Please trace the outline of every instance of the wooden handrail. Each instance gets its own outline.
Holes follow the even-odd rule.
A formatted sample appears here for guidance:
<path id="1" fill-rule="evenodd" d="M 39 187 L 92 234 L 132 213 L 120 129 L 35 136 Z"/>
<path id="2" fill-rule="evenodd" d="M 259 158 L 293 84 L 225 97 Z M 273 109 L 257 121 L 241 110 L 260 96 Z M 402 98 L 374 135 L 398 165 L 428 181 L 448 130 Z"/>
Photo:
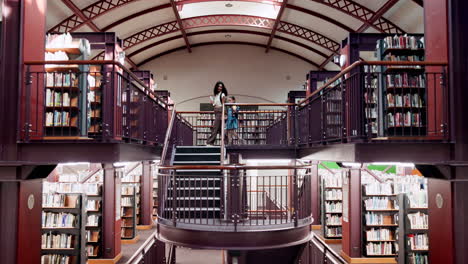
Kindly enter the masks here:
<path id="1" fill-rule="evenodd" d="M 163 150 L 161 155 L 160 164 L 159 168 L 161 168 L 164 164 L 167 153 L 167 151 L 169 143 L 169 139 L 170 139 L 173 126 L 176 116 L 175 105 L 173 105 L 173 107 L 171 115 L 171 119 L 170 121 L 167 129 L 163 147 Z"/>
<path id="2" fill-rule="evenodd" d="M 294 165 L 296 166 L 290 165 L 267 166 L 252 166 L 237 164 L 231 165 L 179 165 L 171 166 L 163 165 L 159 166 L 159 169 L 168 170 L 204 170 L 208 169 L 223 170 L 251 170 L 256 169 L 261 170 L 284 169 L 296 169 L 307 168 L 311 166 Z"/>
<path id="3" fill-rule="evenodd" d="M 325 89 L 334 82 L 357 67 L 364 65 L 377 65 L 383 66 L 387 65 L 394 66 L 412 66 L 410 65 L 417 66 L 419 65 L 424 66 L 445 66 L 449 64 L 446 62 L 428 62 L 424 61 L 420 62 L 393 61 L 392 61 L 357 61 L 352 64 L 343 70 L 319 88 L 304 99 L 298 102 L 297 105 L 301 105 L 315 95 Z"/>
<path id="4" fill-rule="evenodd" d="M 240 110 L 237 112 L 246 114 L 251 113 L 281 113 L 288 112 L 285 110 L 257 110 L 259 111 L 251 110 Z M 213 111 L 177 111 L 178 114 L 212 114 L 215 112 Z"/>
<path id="5" fill-rule="evenodd" d="M 165 108 L 169 105 L 161 97 L 152 91 L 132 72 L 125 67 L 125 66 L 118 62 L 110 60 L 68 60 L 66 61 L 27 61 L 23 63 L 26 65 L 44 65 L 48 64 L 67 65 L 73 64 L 74 65 L 106 65 L 111 64 L 117 66 L 121 68 L 134 79 L 139 84 L 145 88 L 144 92 L 148 92 L 152 94 L 157 100 L 155 101 L 162 103 Z"/>

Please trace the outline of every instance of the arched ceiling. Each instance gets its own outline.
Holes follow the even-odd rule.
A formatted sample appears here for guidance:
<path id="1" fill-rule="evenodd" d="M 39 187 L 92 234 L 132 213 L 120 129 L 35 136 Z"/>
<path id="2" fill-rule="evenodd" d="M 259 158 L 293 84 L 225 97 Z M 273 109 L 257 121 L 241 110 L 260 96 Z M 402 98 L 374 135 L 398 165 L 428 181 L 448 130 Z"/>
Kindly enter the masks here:
<path id="1" fill-rule="evenodd" d="M 349 32 L 389 33 L 393 34 L 412 33 L 423 33 L 423 16 L 422 1 L 418 0 L 235 0 L 229 1 L 207 0 L 48 0 L 47 29 L 48 33 L 59 32 L 116 32 L 118 37 L 123 40 L 123 46 L 130 64 L 134 67 L 179 50 L 186 49 L 188 53 L 197 46 L 232 44 L 263 46 L 266 52 L 271 49 L 286 53 L 306 61 L 318 68 L 334 70 L 338 67 L 329 61 L 339 50 L 341 42 Z"/>

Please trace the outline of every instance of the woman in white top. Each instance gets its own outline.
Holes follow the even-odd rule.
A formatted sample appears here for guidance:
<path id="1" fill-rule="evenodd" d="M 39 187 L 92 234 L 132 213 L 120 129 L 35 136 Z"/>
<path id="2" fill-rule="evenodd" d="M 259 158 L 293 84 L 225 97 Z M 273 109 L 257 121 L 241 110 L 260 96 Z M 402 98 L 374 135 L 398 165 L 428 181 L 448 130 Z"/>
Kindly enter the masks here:
<path id="1" fill-rule="evenodd" d="M 226 97 L 228 96 L 228 93 L 226 88 L 223 82 L 219 81 L 215 84 L 213 92 L 214 96 L 210 96 L 210 100 L 212 104 L 214 107 L 215 118 L 210 137 L 207 140 L 207 145 L 213 145 L 216 139 L 217 134 L 221 132 L 221 123 L 222 107 Z"/>

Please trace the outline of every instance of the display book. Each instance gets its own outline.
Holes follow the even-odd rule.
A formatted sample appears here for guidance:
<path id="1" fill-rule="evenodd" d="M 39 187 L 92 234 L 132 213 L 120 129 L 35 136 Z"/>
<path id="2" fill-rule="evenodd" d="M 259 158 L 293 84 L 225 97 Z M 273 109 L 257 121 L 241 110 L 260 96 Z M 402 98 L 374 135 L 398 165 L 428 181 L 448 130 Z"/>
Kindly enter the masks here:
<path id="1" fill-rule="evenodd" d="M 46 37 L 46 47 L 45 60 L 49 62 L 45 67 L 45 76 L 44 80 L 45 84 L 45 136 L 86 136 L 88 124 L 87 118 L 88 114 L 86 109 L 88 85 L 93 77 L 87 74 L 89 68 L 87 65 L 53 64 L 53 61 L 84 60 L 88 59 L 90 52 L 90 46 L 88 41 L 84 39 L 73 39 L 69 33 L 62 34 L 48 34 Z"/>
<path id="2" fill-rule="evenodd" d="M 159 170 L 157 164 L 152 164 L 151 167 L 151 171 L 153 179 L 152 194 L 153 192 L 153 204 L 152 215 L 154 221 L 157 217 L 158 205 L 158 176 Z"/>
<path id="3" fill-rule="evenodd" d="M 427 134 L 426 127 L 426 120 L 427 116 L 426 105 L 426 81 L 425 68 L 422 66 L 381 66 L 379 70 L 382 74 L 378 74 L 381 91 L 383 105 L 381 114 L 383 117 L 383 132 L 385 136 L 418 136 Z M 382 61 L 406 61 L 413 62 L 424 61 L 425 45 L 423 35 L 396 35 L 394 36 L 389 36 L 377 42 L 376 54 L 378 59 Z"/>
<path id="4" fill-rule="evenodd" d="M 236 130 L 239 136 L 247 142 L 247 144 L 266 144 L 266 138 L 267 128 L 271 126 L 277 118 L 276 118 L 274 113 L 245 113 L 239 112 L 238 116 L 239 124 L 239 128 Z M 207 140 L 211 134 L 211 129 L 214 123 L 215 116 L 214 113 L 202 113 L 197 116 L 196 123 L 196 141 L 197 145 L 205 145 Z M 220 135 L 218 134 L 214 145 L 220 145 Z"/>
<path id="5" fill-rule="evenodd" d="M 82 194 L 87 198 L 84 207 L 85 213 L 82 215 L 85 220 L 85 225 L 86 251 L 88 258 L 99 258 L 102 254 L 102 174 L 102 170 L 96 172 L 84 171 L 79 171 L 81 175 L 65 174 L 59 174 L 58 182 L 44 182 L 43 187 L 43 193 L 59 193 Z M 84 183 L 80 182 L 90 173 L 94 174 Z"/>
<path id="6" fill-rule="evenodd" d="M 86 222 L 85 213 L 86 196 L 78 193 L 66 193 L 44 192 L 42 203 L 42 225 L 41 248 L 41 264 L 53 264 L 57 263 L 70 264 L 85 264 L 87 260 L 86 249 L 86 239 L 85 228 Z"/>
<path id="7" fill-rule="evenodd" d="M 342 217 L 343 203 L 342 201 L 343 197 L 342 188 L 343 178 L 342 171 L 338 170 L 331 170 L 319 169 L 319 173 L 321 180 L 322 214 L 322 228 L 323 236 L 328 239 L 341 239 L 342 235 Z"/>
<path id="8" fill-rule="evenodd" d="M 363 170 L 361 179 L 362 185 L 362 196 L 363 216 L 362 220 L 363 226 L 363 255 L 367 257 L 397 257 L 399 249 L 399 237 L 400 232 L 399 228 L 400 220 L 400 204 L 397 199 L 397 194 L 409 194 L 418 192 L 422 189 L 427 190 L 427 185 L 426 180 L 422 177 L 410 175 L 408 176 L 398 176 L 377 171 L 371 172 L 385 182 L 380 182 L 368 173 Z"/>
<path id="9" fill-rule="evenodd" d="M 131 239 L 135 238 L 136 234 L 136 225 L 139 224 L 140 214 L 140 186 L 140 182 L 142 174 L 142 168 L 141 163 L 135 164 L 126 173 L 122 178 L 121 183 L 121 208 L 122 226 L 121 239 Z"/>

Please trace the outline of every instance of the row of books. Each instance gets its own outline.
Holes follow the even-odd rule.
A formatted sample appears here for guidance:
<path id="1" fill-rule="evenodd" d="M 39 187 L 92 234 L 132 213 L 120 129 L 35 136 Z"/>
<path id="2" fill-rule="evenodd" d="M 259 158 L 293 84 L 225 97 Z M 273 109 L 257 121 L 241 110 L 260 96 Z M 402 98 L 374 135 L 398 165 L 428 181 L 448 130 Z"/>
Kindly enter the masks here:
<path id="1" fill-rule="evenodd" d="M 100 231 L 95 231 L 87 230 L 86 233 L 87 242 L 95 242 L 99 241 L 100 237 Z"/>
<path id="2" fill-rule="evenodd" d="M 370 228 L 372 229 L 366 231 L 366 237 L 367 241 L 383 241 L 394 240 L 395 238 L 394 233 L 395 232 L 387 228 Z"/>
<path id="3" fill-rule="evenodd" d="M 41 243 L 41 248 L 46 249 L 58 249 L 58 248 L 62 249 L 66 248 L 70 249 L 74 247 L 72 243 L 74 241 L 75 237 L 74 235 L 66 234 L 52 234 L 52 232 L 48 232 L 50 233 L 44 233 L 41 238 L 42 244 Z"/>
<path id="4" fill-rule="evenodd" d="M 42 198 L 42 206 L 45 207 L 62 207 L 73 208 L 77 207 L 77 206 L 79 202 L 78 197 L 77 195 L 72 195 L 56 193 L 43 193 Z"/>
<path id="5" fill-rule="evenodd" d="M 394 95 L 393 93 L 388 93 L 387 96 L 387 103 L 388 107 L 405 107 L 420 108 L 424 106 L 423 101 L 419 94 L 408 94 L 402 95 L 398 94 Z"/>
<path id="6" fill-rule="evenodd" d="M 427 254 L 415 253 L 410 253 L 408 257 L 408 264 L 428 264 L 429 262 L 428 256 Z"/>
<path id="7" fill-rule="evenodd" d="M 134 201 L 133 197 L 122 197 L 121 200 L 121 206 L 132 206 L 134 205 Z"/>
<path id="8" fill-rule="evenodd" d="M 78 179 L 76 183 L 70 182 L 43 182 L 43 193 L 47 194 L 50 193 L 84 193 L 88 195 L 93 195 L 100 194 L 101 188 L 102 183 L 83 183 L 85 184 L 78 183 Z M 70 178 L 70 181 L 75 181 L 75 178 Z M 63 179 L 59 179 L 66 181 L 67 177 Z"/>
<path id="9" fill-rule="evenodd" d="M 373 243 L 375 242 L 371 242 L 366 244 L 366 251 L 367 255 L 391 255 L 395 254 L 394 247 L 394 243 L 390 242 L 381 242 Z"/>
<path id="10" fill-rule="evenodd" d="M 420 212 L 415 212 L 417 213 L 411 213 L 407 215 L 408 218 L 410 222 L 410 228 L 413 229 L 428 229 L 428 215 L 424 213 Z"/>
<path id="11" fill-rule="evenodd" d="M 412 250 L 428 250 L 429 246 L 429 242 L 428 235 L 426 234 L 408 234 L 408 244 Z"/>
<path id="12" fill-rule="evenodd" d="M 54 254 L 48 254 L 46 255 L 42 255 L 41 258 L 41 264 L 71 264 L 73 260 L 73 256 Z"/>
<path id="13" fill-rule="evenodd" d="M 415 75 L 411 75 L 407 73 L 401 73 L 399 74 L 390 74 L 386 75 L 386 83 L 387 87 L 397 87 L 395 88 L 401 87 L 418 88 L 425 87 L 425 76 L 422 74 Z"/>
<path id="14" fill-rule="evenodd" d="M 74 106 L 74 107 L 78 106 L 78 102 L 77 93 L 70 96 L 70 92 L 63 92 L 65 93 L 55 91 L 51 89 L 46 89 L 46 106 L 51 107 L 67 107 Z"/>
<path id="15" fill-rule="evenodd" d="M 422 122 L 420 113 L 413 113 L 409 111 L 405 112 L 407 113 L 388 113 L 387 116 L 387 121 L 388 127 L 423 127 L 423 122 Z"/>
<path id="16" fill-rule="evenodd" d="M 327 101 L 325 106 L 326 108 L 325 112 L 340 112 L 342 108 L 342 106 L 341 101 Z"/>
<path id="17" fill-rule="evenodd" d="M 377 108 L 373 107 L 374 108 L 366 108 L 365 112 L 366 114 L 366 118 L 377 118 L 378 114 L 377 116 Z"/>
<path id="18" fill-rule="evenodd" d="M 128 174 L 130 175 L 126 175 L 121 178 L 122 183 L 136 183 L 140 182 L 140 175 L 136 174 Z"/>
<path id="19" fill-rule="evenodd" d="M 366 210 L 373 210 L 398 209 L 398 204 L 396 200 L 392 200 L 387 197 L 373 197 L 365 199 L 364 198 L 364 202 Z"/>
<path id="20" fill-rule="evenodd" d="M 342 123 L 342 118 L 341 113 L 336 113 L 336 115 L 327 115 L 326 117 L 326 121 L 328 125 L 341 125 Z"/>
<path id="21" fill-rule="evenodd" d="M 122 186 L 121 189 L 121 194 L 124 195 L 133 195 L 135 190 L 136 189 L 132 186 Z"/>
<path id="22" fill-rule="evenodd" d="M 365 92 L 364 94 L 365 102 L 368 104 L 373 104 L 377 103 L 377 97 L 375 92 L 369 92 L 371 93 Z"/>
<path id="23" fill-rule="evenodd" d="M 55 111 L 46 113 L 46 126 L 77 126 L 77 117 L 71 117 L 71 113 L 68 111 L 59 111 L 55 110 Z"/>
<path id="24" fill-rule="evenodd" d="M 52 73 L 46 73 L 46 86 L 49 87 L 78 87 L 78 81 L 77 74 L 73 73 L 68 73 L 54 72 Z"/>
<path id="25" fill-rule="evenodd" d="M 389 36 L 384 38 L 383 41 L 383 47 L 381 48 L 388 49 L 386 48 L 401 49 L 424 49 L 425 45 L 424 44 L 424 39 L 423 37 L 419 38 L 414 36 L 402 35 L 399 36 L 397 35 L 393 36 Z"/>
<path id="26" fill-rule="evenodd" d="M 342 221 L 342 217 L 338 215 L 334 214 L 326 214 L 326 225 L 341 225 Z"/>
<path id="27" fill-rule="evenodd" d="M 428 202 L 427 189 L 422 189 L 424 190 L 419 190 L 413 191 L 408 194 L 408 198 L 410 202 L 410 207 L 413 208 L 427 208 L 428 206 Z"/>
<path id="28" fill-rule="evenodd" d="M 325 202 L 325 212 L 328 213 L 341 213 L 342 211 L 342 202 Z"/>
<path id="29" fill-rule="evenodd" d="M 100 216 L 96 215 L 90 215 L 88 216 L 87 217 L 87 226 L 99 226 L 99 222 Z"/>
<path id="30" fill-rule="evenodd" d="M 325 235 L 328 237 L 341 237 L 342 235 L 342 227 L 327 227 L 326 230 Z"/>
<path id="31" fill-rule="evenodd" d="M 68 54 L 66 52 L 62 51 L 58 51 L 54 52 L 46 52 L 45 55 L 45 60 L 48 61 L 65 61 L 69 60 Z"/>
<path id="32" fill-rule="evenodd" d="M 95 245 L 87 245 L 86 248 L 86 252 L 88 256 L 97 256 L 99 253 L 99 246 Z"/>
<path id="33" fill-rule="evenodd" d="M 368 196 L 375 195 L 394 195 L 392 185 L 391 183 L 385 183 L 373 182 L 364 185 L 364 191 L 365 195 L 370 195 Z"/>
<path id="34" fill-rule="evenodd" d="M 366 212 L 365 217 L 366 221 L 366 225 L 394 225 L 399 222 L 398 221 L 398 215 L 396 214 L 378 213 L 370 212 Z"/>
<path id="35" fill-rule="evenodd" d="M 322 177 L 323 185 L 326 188 L 341 188 L 343 184 L 343 176 L 341 172 L 335 172 L 335 171 L 332 173 L 326 170 L 324 170 L 320 169 L 319 172 Z M 342 191 L 340 190 L 339 190 L 340 192 Z"/>
<path id="36" fill-rule="evenodd" d="M 89 211 L 96 211 L 100 209 L 100 205 L 101 205 L 100 201 L 96 200 L 88 200 L 86 206 L 86 210 Z"/>
<path id="37" fill-rule="evenodd" d="M 385 58 L 386 61 L 404 61 L 415 62 L 419 62 L 424 61 L 424 56 L 420 55 L 408 55 L 410 56 L 402 55 L 395 55 L 391 53 L 389 53 Z M 410 66 L 413 67 L 415 66 Z M 399 65 L 398 67 L 400 67 Z"/>
<path id="38" fill-rule="evenodd" d="M 342 200 L 342 190 L 340 189 L 327 189 L 329 190 L 325 190 L 325 199 L 328 200 Z"/>
<path id="39" fill-rule="evenodd" d="M 76 226 L 77 216 L 73 214 L 69 213 L 64 213 L 42 212 L 42 227 L 45 228 L 73 228 Z"/>

